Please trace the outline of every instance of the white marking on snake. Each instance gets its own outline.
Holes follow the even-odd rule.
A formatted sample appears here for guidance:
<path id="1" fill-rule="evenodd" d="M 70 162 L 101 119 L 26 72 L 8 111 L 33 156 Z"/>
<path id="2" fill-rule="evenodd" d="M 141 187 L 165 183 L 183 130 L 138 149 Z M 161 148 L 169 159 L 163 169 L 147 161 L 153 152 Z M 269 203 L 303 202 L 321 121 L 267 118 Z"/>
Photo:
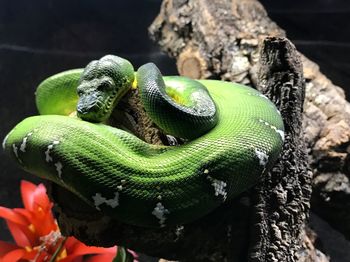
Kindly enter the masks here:
<path id="1" fill-rule="evenodd" d="M 152 212 L 152 213 L 155 217 L 159 219 L 159 223 L 161 227 L 165 226 L 166 215 L 170 213 L 162 204 L 163 203 L 159 202 L 156 205 L 156 206 Z"/>
<path id="2" fill-rule="evenodd" d="M 224 201 L 225 201 L 227 197 L 227 193 L 226 189 L 227 183 L 221 180 L 216 179 L 209 176 L 207 177 L 211 182 L 211 183 L 214 188 L 215 192 L 215 196 L 217 196 L 221 195 Z"/>
<path id="3" fill-rule="evenodd" d="M 92 197 L 94 201 L 95 208 L 98 210 L 100 210 L 99 206 L 104 203 L 107 205 L 111 206 L 113 208 L 117 207 L 119 204 L 119 193 L 117 192 L 115 192 L 115 194 L 114 198 L 108 199 L 104 197 L 103 197 L 101 193 L 97 193 L 93 196 Z"/>
<path id="4" fill-rule="evenodd" d="M 254 93 L 248 92 L 250 93 L 246 93 L 251 96 L 261 97 L 265 99 L 269 100 L 269 98 L 263 94 L 259 93 Z"/>
<path id="5" fill-rule="evenodd" d="M 255 153 L 258 159 L 259 159 L 259 163 L 261 166 L 265 166 L 267 164 L 269 156 L 264 152 L 259 150 L 260 149 L 255 149 Z"/>
<path id="6" fill-rule="evenodd" d="M 62 170 L 63 166 L 61 162 L 57 161 L 59 162 L 55 163 L 55 165 L 59 178 L 62 179 L 62 176 L 61 178 L 62 174 Z"/>
<path id="7" fill-rule="evenodd" d="M 18 147 L 14 144 L 12 144 L 14 155 L 15 153 L 16 158 L 20 157 L 18 155 Z"/>
<path id="8" fill-rule="evenodd" d="M 20 151 L 25 152 L 26 147 L 26 143 L 28 139 L 28 137 L 24 137 L 22 141 L 22 144 L 20 146 Z"/>
<path id="9" fill-rule="evenodd" d="M 48 162 L 53 161 L 52 157 L 50 155 L 50 151 L 53 147 L 53 146 L 51 143 L 49 146 L 48 144 L 47 150 L 45 152 L 45 158 L 46 162 Z"/>
<path id="10" fill-rule="evenodd" d="M 20 146 L 20 151 L 25 152 L 26 152 L 26 146 L 28 139 L 33 133 L 31 132 L 29 133 L 23 138 L 22 143 Z"/>
<path id="11" fill-rule="evenodd" d="M 279 134 L 283 142 L 285 138 L 284 131 L 282 130 L 277 129 L 277 127 L 272 125 L 265 121 L 261 119 L 259 119 L 259 122 L 263 123 L 268 126 Z"/>
<path id="12" fill-rule="evenodd" d="M 45 152 L 45 158 L 46 162 L 54 161 L 53 160 L 53 159 L 50 155 L 52 148 L 53 150 L 54 145 L 56 145 L 60 143 L 60 142 L 56 140 L 54 141 L 53 142 L 53 143 L 48 145 L 47 150 Z"/>
<path id="13" fill-rule="evenodd" d="M 13 151 L 19 163 L 22 164 L 23 163 L 21 159 L 19 158 L 18 151 L 18 147 L 14 144 L 12 144 Z"/>
<path id="14" fill-rule="evenodd" d="M 285 134 L 283 130 L 276 130 L 276 131 L 281 137 L 282 141 L 286 140 L 285 139 Z"/>

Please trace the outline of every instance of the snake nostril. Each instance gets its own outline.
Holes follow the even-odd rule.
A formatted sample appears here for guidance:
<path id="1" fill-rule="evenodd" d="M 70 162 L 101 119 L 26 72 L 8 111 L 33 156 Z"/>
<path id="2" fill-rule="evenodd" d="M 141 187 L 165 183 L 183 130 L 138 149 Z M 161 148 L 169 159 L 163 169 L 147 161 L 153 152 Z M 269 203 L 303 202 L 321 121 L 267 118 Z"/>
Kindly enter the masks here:
<path id="1" fill-rule="evenodd" d="M 99 109 L 99 107 L 95 104 L 91 104 L 93 105 L 83 105 L 77 106 L 77 112 L 83 114 L 92 114 L 98 111 Z"/>
<path id="2" fill-rule="evenodd" d="M 91 112 L 92 113 L 98 111 L 101 107 L 102 103 L 101 102 L 96 95 L 95 95 L 88 94 L 81 97 L 80 98 L 77 104 L 77 111 L 80 113 L 87 113 Z"/>

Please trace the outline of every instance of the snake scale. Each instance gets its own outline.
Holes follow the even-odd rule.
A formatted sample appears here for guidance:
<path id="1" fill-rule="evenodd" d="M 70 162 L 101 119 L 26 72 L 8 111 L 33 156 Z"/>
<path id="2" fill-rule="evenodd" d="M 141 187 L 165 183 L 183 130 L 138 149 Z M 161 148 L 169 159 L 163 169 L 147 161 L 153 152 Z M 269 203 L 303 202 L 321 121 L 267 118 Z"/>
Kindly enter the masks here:
<path id="1" fill-rule="evenodd" d="M 199 218 L 210 212 L 223 203 L 252 187 L 274 163 L 281 152 L 284 139 L 284 128 L 282 118 L 273 103 L 254 89 L 240 84 L 214 80 L 192 80 L 188 78 L 176 76 L 162 76 L 156 66 L 151 63 L 141 66 L 136 73 L 128 61 L 116 56 L 108 55 L 98 60 L 92 61 L 85 68 L 66 71 L 50 77 L 41 83 L 37 89 L 36 100 L 40 115 L 26 118 L 12 129 L 3 141 L 3 149 L 16 160 L 24 170 L 41 177 L 50 180 L 71 191 L 96 209 L 125 223 L 145 227 L 159 227 L 184 224 Z M 164 133 L 188 139 L 183 145 L 173 146 L 164 146 L 148 144 L 127 131 L 106 125 L 105 121 L 122 96 L 133 87 L 137 87 L 146 112 Z"/>

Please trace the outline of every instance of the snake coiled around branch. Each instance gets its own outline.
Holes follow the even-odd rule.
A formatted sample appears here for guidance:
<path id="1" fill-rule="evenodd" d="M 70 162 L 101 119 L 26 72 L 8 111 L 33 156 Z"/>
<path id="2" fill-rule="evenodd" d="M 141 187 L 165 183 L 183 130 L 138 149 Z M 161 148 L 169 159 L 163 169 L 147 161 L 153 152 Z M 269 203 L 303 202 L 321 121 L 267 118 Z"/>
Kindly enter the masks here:
<path id="1" fill-rule="evenodd" d="M 141 67 L 135 73 L 131 64 L 126 60 L 116 56 L 108 55 L 87 65 L 85 69 L 70 70 L 50 77 L 41 83 L 37 90 L 36 101 L 40 115 L 27 118 L 14 127 L 4 140 L 3 145 L 6 152 L 15 158 L 23 169 L 66 188 L 97 209 L 125 223 L 146 227 L 155 227 L 188 223 L 208 213 L 226 201 L 251 188 L 275 162 L 281 152 L 284 138 L 284 130 L 282 118 L 273 103 L 253 88 L 234 83 L 214 80 L 194 80 L 183 77 L 163 77 L 154 64 L 147 64 Z M 166 133 L 188 139 L 185 144 L 177 146 L 164 146 L 148 144 L 127 131 L 112 127 L 104 124 L 113 109 L 124 94 L 134 87 L 138 88 L 146 111 L 154 122 Z"/>

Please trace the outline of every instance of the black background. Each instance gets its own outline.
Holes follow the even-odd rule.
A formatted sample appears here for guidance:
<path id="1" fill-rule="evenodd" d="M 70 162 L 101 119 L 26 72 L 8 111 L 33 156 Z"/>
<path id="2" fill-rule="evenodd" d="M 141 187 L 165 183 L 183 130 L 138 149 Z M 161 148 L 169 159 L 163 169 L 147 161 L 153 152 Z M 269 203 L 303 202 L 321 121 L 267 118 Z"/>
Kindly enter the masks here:
<path id="1" fill-rule="evenodd" d="M 0 138 L 2 139 L 13 126 L 25 117 L 37 114 L 34 103 L 34 92 L 38 83 L 46 77 L 63 70 L 85 66 L 90 60 L 98 58 L 108 53 L 119 55 L 128 59 L 137 67 L 146 62 L 153 61 L 161 68 L 164 74 L 176 74 L 175 62 L 160 51 L 158 47 L 148 38 L 147 28 L 158 13 L 161 0 L 104 0 L 100 1 L 84 0 L 69 1 L 65 0 L 37 0 L 33 1 L 23 0 L 0 0 L 0 106 Z M 306 1 L 288 0 L 263 0 L 262 2 L 273 20 L 287 31 L 288 36 L 296 45 L 299 50 L 320 65 L 321 70 L 335 83 L 343 87 L 349 98 L 350 88 L 350 2 L 346 0 L 310 0 Z M 0 206 L 17 207 L 21 205 L 19 189 L 19 183 L 21 179 L 39 182 L 33 177 L 20 170 L 15 163 L 1 152 L 0 157 Z M 0 221 L 0 240 L 11 240 L 6 228 L 5 223 Z M 332 261 L 350 261 L 343 257 Z"/>

